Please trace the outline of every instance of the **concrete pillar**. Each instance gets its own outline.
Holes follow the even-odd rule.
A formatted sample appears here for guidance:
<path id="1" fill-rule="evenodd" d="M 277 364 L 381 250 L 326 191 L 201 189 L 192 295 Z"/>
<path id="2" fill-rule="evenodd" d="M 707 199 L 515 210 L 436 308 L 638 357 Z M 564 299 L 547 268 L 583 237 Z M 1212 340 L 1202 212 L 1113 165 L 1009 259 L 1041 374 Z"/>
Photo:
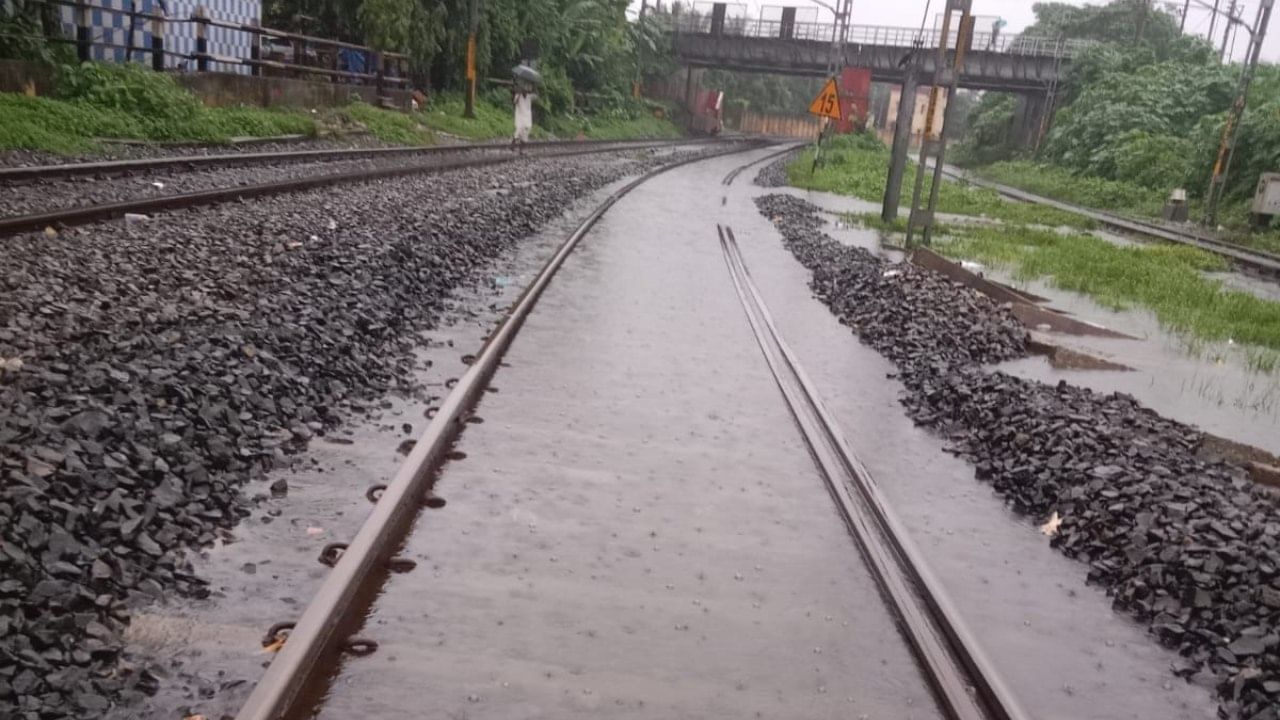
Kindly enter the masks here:
<path id="1" fill-rule="evenodd" d="M 917 72 L 909 68 L 903 83 L 899 100 L 895 125 L 890 166 L 883 200 L 881 217 L 886 222 L 892 222 L 897 218 L 901 195 L 901 189 L 909 148 L 918 83 Z"/>
<path id="2" fill-rule="evenodd" d="M 1039 133 L 1047 107 L 1047 96 L 1038 94 L 1019 95 L 1017 114 L 1015 118 L 1015 139 L 1019 147 L 1026 149 L 1030 149 L 1035 147 L 1039 138 Z"/>

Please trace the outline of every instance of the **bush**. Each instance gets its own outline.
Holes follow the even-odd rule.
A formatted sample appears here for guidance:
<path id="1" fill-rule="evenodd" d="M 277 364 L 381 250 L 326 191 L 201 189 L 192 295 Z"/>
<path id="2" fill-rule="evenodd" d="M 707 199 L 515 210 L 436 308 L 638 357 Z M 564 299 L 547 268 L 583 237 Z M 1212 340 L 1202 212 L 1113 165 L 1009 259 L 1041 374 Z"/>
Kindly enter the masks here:
<path id="1" fill-rule="evenodd" d="M 165 141 L 225 142 L 235 136 L 251 135 L 264 137 L 291 134 L 315 134 L 314 120 L 299 111 L 250 108 L 206 108 L 191 94 L 182 89 L 171 77 L 134 65 L 85 64 L 77 67 L 64 67 L 59 71 L 56 98 L 0 94 L 0 148 L 41 150 L 63 153 L 83 152 L 93 148 L 97 138 L 112 138 Z"/>
<path id="2" fill-rule="evenodd" d="M 964 138 L 956 147 L 953 159 L 956 164 L 963 166 L 983 165 L 1012 158 L 1017 150 L 1013 137 L 1013 128 L 1017 104 L 1016 96 L 1009 94 L 986 92 L 969 117 L 969 126 Z"/>
<path id="3" fill-rule="evenodd" d="M 1139 131 L 1131 131 L 1116 141 L 1113 151 L 1116 180 L 1158 190 L 1167 190 L 1184 185 L 1187 179 L 1193 144 L 1184 138 L 1167 135 L 1156 135 Z"/>

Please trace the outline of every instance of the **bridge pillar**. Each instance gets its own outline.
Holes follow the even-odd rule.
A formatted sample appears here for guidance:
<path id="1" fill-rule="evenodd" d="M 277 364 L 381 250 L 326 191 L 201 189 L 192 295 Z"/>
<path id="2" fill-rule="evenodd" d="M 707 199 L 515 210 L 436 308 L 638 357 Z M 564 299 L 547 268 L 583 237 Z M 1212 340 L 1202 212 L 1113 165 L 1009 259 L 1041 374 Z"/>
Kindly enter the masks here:
<path id="1" fill-rule="evenodd" d="M 1047 93 L 1033 93 L 1019 96 L 1018 110 L 1015 119 L 1015 138 L 1019 147 L 1030 149 L 1036 148 L 1040 138 L 1040 130 L 1046 122 L 1045 114 L 1049 111 Z"/>
<path id="2" fill-rule="evenodd" d="M 913 120 L 916 108 L 916 99 L 918 84 L 918 75 L 913 62 L 906 72 L 902 86 L 895 123 L 890 166 L 882 206 L 882 219 L 886 222 L 892 222 L 897 218 L 900 203 L 902 183 L 909 151 Z"/>

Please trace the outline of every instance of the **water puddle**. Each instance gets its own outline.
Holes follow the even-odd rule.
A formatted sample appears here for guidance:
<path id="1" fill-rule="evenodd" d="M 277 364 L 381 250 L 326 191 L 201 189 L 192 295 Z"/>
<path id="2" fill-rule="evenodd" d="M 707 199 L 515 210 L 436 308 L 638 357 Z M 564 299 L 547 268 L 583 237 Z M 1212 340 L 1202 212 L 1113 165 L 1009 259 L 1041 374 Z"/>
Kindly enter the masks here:
<path id="1" fill-rule="evenodd" d="M 631 178 L 623 178 L 570 207 L 565 214 L 478 273 L 475 284 L 456 290 L 446 302 L 439 328 L 425 334 L 414 364 L 423 391 L 411 396 L 392 396 L 366 406 L 365 414 L 315 440 L 291 470 L 276 471 L 267 478 L 270 483 L 284 482 L 282 496 L 269 498 L 268 482 L 243 489 L 264 499 L 257 512 L 234 529 L 235 541 L 215 546 L 192 558 L 196 574 L 210 581 L 211 597 L 201 601 L 174 597 L 136 610 L 125 637 L 129 660 L 148 664 L 161 677 L 161 690 L 141 706 L 115 709 L 106 720 L 124 720 L 141 717 L 182 717 L 198 713 L 210 718 L 235 714 L 270 658 L 259 642 L 272 622 L 296 620 L 330 570 L 318 560 L 328 543 L 350 541 L 373 506 L 364 494 L 370 486 L 387 482 L 404 460 L 404 448 L 417 438 L 448 391 L 450 380 L 461 376 L 489 331 L 567 235 L 598 203 Z"/>
<path id="2" fill-rule="evenodd" d="M 1000 369 L 1025 377 L 1052 383 L 1062 379 L 1103 392 L 1128 392 L 1160 414 L 1228 438 L 1273 452 L 1280 452 L 1280 375 L 1260 371 L 1255 367 L 1254 350 L 1229 343 L 1195 341 L 1163 329 L 1152 313 L 1142 310 L 1111 310 L 1080 294 L 1062 290 L 1044 281 L 1015 281 L 1009 273 L 988 268 L 983 273 L 992 279 L 1047 298 L 1049 307 L 1133 337 L 1129 339 L 1051 334 L 1052 342 L 1065 348 L 1132 368 L 1133 372 L 1098 372 L 1055 366 L 1044 357 L 1037 356 L 1002 364 Z"/>

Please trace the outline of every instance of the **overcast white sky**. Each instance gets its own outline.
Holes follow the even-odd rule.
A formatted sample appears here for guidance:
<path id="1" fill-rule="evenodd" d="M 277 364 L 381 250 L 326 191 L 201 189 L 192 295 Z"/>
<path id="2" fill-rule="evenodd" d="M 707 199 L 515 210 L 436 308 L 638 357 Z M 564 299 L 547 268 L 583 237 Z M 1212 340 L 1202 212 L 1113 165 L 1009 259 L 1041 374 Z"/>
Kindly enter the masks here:
<path id="1" fill-rule="evenodd" d="M 926 6 L 926 0 L 853 0 L 853 24 L 871 25 L 919 26 Z M 1002 17 L 1008 24 L 1007 31 L 1018 32 L 1035 20 L 1032 10 L 1033 0 L 973 0 L 973 12 L 977 15 Z M 749 7 L 752 15 L 758 14 L 761 7 L 796 6 L 817 8 L 819 19 L 829 21 L 832 14 L 809 0 L 729 0 Z M 1274 17 L 1280 13 L 1273 10 L 1273 21 L 1265 39 L 1262 55 L 1263 62 L 1280 62 L 1280 20 Z M 1198 6 L 1198 0 L 1192 0 L 1186 26 L 1188 31 L 1203 35 L 1208 32 L 1211 12 Z M 1243 18 L 1252 26 L 1259 0 L 1245 0 L 1238 3 L 1244 6 Z M 1241 29 L 1235 42 L 1235 58 L 1242 58 L 1248 43 L 1248 34 Z M 1215 26 L 1215 47 L 1222 43 L 1221 19 Z M 1157 5 L 1172 3 L 1180 8 L 1185 0 L 1156 0 Z M 1096 0 L 1091 3 L 1078 0 L 1065 0 L 1073 5 L 1104 4 Z M 936 13 L 936 8 L 943 5 L 942 0 L 934 0 L 932 12 Z M 632 9 L 638 9 L 642 0 L 632 0 Z M 1223 11 L 1232 0 L 1220 0 Z M 662 0 L 666 6 L 671 0 Z M 1203 0 L 1211 4 L 1214 0 Z"/>

